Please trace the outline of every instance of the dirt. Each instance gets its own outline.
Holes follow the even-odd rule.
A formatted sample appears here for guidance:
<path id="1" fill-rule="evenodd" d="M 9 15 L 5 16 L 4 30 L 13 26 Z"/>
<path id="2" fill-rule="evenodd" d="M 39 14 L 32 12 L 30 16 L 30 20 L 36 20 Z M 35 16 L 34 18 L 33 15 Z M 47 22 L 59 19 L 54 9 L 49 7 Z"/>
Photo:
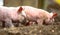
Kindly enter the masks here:
<path id="1" fill-rule="evenodd" d="M 38 25 L 33 25 L 29 26 L 23 26 L 11 28 L 0 28 L 0 35 L 60 35 L 60 25 L 41 25 L 42 26 Z M 60 24 L 60 22 L 58 23 Z"/>

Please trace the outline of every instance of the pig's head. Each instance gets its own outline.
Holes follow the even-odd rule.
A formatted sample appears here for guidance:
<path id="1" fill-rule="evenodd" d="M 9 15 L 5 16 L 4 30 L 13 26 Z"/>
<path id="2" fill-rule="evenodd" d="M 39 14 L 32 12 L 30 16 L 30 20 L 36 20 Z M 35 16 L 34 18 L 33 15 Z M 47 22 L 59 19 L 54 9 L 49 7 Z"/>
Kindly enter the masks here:
<path id="1" fill-rule="evenodd" d="M 19 9 L 17 11 L 19 21 L 22 22 L 25 18 L 22 14 L 23 10 L 22 6 L 21 8 L 20 6 Z"/>
<path id="2" fill-rule="evenodd" d="M 45 24 L 51 24 L 55 21 L 54 18 L 57 17 L 57 13 L 55 12 L 51 12 L 53 13 L 50 13 L 48 18 L 45 20 Z"/>

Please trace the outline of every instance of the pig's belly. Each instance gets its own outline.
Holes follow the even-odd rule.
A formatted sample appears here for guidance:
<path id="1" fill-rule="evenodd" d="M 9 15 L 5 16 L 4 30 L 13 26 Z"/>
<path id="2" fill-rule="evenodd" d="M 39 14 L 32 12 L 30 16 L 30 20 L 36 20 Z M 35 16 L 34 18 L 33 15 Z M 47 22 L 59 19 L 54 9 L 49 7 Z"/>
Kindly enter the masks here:
<path id="1" fill-rule="evenodd" d="M 6 17 L 0 17 L 0 21 L 5 21 L 7 18 L 8 17 L 4 18 Z"/>
<path id="2" fill-rule="evenodd" d="M 0 21 L 6 21 L 4 20 L 8 18 L 8 15 L 3 13 L 0 13 Z"/>
<path id="3" fill-rule="evenodd" d="M 26 18 L 31 21 L 36 21 L 38 19 L 34 16 L 27 16 Z"/>

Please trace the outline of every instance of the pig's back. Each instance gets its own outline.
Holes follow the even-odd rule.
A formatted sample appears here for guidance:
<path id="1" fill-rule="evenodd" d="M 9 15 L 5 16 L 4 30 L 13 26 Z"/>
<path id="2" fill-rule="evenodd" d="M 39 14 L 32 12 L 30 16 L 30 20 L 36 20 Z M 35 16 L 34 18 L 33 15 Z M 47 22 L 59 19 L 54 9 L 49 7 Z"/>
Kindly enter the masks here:
<path id="1" fill-rule="evenodd" d="M 22 6 L 25 12 L 25 13 L 29 14 L 33 16 L 35 16 L 39 13 L 37 8 L 36 8 L 29 6 Z"/>
<path id="2" fill-rule="evenodd" d="M 24 6 L 23 9 L 24 7 L 24 11 L 26 11 L 26 14 L 30 16 L 28 16 L 31 20 L 32 16 L 34 18 L 38 17 L 44 19 L 48 18 L 49 14 L 50 13 L 44 10 L 32 7 L 28 6 Z"/>
<path id="3" fill-rule="evenodd" d="M 0 20 L 4 20 L 6 18 L 10 18 L 14 19 L 12 18 L 16 19 L 17 17 L 17 12 L 16 14 L 17 8 L 11 7 L 5 7 L 1 6 L 3 7 L 0 6 Z"/>

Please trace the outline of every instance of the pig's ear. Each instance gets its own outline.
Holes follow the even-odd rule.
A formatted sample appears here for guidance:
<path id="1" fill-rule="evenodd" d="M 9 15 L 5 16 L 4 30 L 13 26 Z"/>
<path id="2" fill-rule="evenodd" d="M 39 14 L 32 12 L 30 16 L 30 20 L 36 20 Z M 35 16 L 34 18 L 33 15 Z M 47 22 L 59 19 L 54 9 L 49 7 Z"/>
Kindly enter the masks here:
<path id="1" fill-rule="evenodd" d="M 53 12 L 53 14 L 52 18 L 58 17 L 56 16 L 59 15 L 55 12 Z"/>
<path id="2" fill-rule="evenodd" d="M 17 12 L 17 13 L 21 13 L 23 9 L 24 8 L 20 7 L 19 8 Z"/>

